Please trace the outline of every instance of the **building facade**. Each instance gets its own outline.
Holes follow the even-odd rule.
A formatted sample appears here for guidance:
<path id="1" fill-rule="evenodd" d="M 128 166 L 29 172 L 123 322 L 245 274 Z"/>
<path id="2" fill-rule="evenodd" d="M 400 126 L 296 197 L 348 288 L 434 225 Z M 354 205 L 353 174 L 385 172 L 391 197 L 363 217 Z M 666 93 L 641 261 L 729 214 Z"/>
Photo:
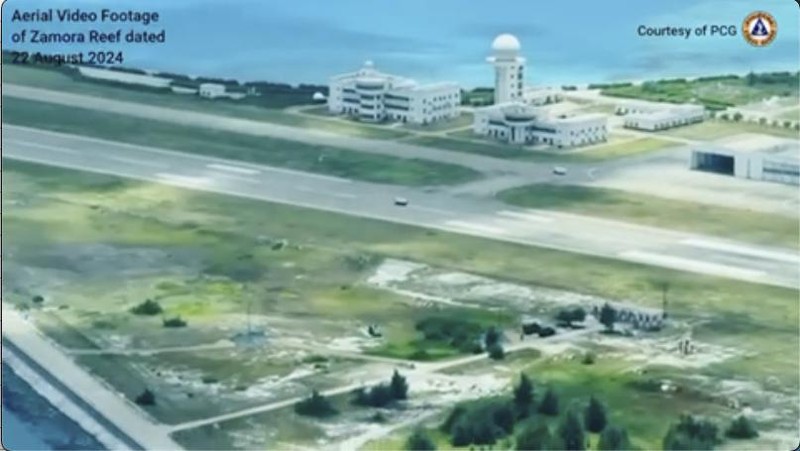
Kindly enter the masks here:
<path id="1" fill-rule="evenodd" d="M 442 83 L 421 85 L 410 79 L 383 73 L 376 70 L 371 62 L 367 61 L 359 71 L 332 77 L 329 84 L 328 108 L 331 113 L 347 115 L 366 122 L 398 121 L 419 124 L 426 124 L 454 118 L 460 114 L 461 92 L 460 87 L 454 83 Z"/>
<path id="2" fill-rule="evenodd" d="M 796 185 L 800 185 L 800 146 L 797 141 L 762 135 L 742 134 L 723 141 L 702 144 L 695 147 L 692 151 L 690 165 L 690 169 L 733 176 L 740 178 Z"/>
<path id="3" fill-rule="evenodd" d="M 617 115 L 624 115 L 623 124 L 626 128 L 648 131 L 655 131 L 668 129 L 701 122 L 705 119 L 705 108 L 701 105 L 680 105 L 650 102 L 629 102 L 617 105 L 616 110 Z"/>
<path id="4" fill-rule="evenodd" d="M 517 38 L 509 34 L 501 34 L 495 38 L 492 44 L 492 55 L 486 59 L 495 68 L 495 80 L 494 103 L 499 104 L 523 100 L 525 71 L 525 59 L 519 55 L 521 47 Z"/>
<path id="5" fill-rule="evenodd" d="M 475 110 L 473 126 L 474 133 L 512 144 L 523 145 L 547 145 L 561 148 L 579 146 L 605 142 L 608 135 L 607 116 L 600 114 L 590 114 L 568 117 L 557 117 L 549 116 L 543 108 L 534 107 L 520 102 L 510 102 L 505 104 L 495 105 Z"/>

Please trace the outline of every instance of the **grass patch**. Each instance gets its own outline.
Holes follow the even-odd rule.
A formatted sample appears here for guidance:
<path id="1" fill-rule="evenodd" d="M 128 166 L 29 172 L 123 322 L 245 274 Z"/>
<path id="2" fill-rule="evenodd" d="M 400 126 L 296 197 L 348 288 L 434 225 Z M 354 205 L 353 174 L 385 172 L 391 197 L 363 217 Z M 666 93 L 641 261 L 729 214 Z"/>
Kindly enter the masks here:
<path id="1" fill-rule="evenodd" d="M 327 146 L 313 145 L 273 138 L 247 135 L 188 126 L 184 126 L 84 109 L 6 97 L 4 101 L 4 119 L 7 123 L 88 136 L 209 156 L 269 165 L 378 183 L 418 186 L 464 183 L 479 178 L 479 172 L 462 166 L 419 159 L 406 159 L 382 155 L 375 155 Z"/>
<path id="2" fill-rule="evenodd" d="M 776 127 L 752 122 L 740 122 L 717 120 L 710 119 L 700 123 L 679 127 L 660 132 L 654 133 L 656 136 L 660 134 L 688 139 L 699 140 L 711 140 L 735 135 L 745 133 L 759 133 L 773 136 L 798 139 L 800 136 L 800 132 L 780 126 Z"/>
<path id="3" fill-rule="evenodd" d="M 781 216 L 730 208 L 697 204 L 689 202 L 636 194 L 620 190 L 592 187 L 539 184 L 509 189 L 498 194 L 506 203 L 532 208 L 552 209 L 613 219 L 624 220 L 640 224 L 694 232 L 763 244 L 779 245 L 797 248 L 800 234 L 800 226 L 796 220 Z"/>
<path id="4" fill-rule="evenodd" d="M 675 143 L 669 140 L 646 137 L 647 138 L 626 139 L 616 142 L 594 146 L 584 150 L 577 149 L 575 152 L 564 157 L 571 161 L 601 161 L 638 155 L 660 150 L 675 145 Z"/>
<path id="5" fill-rule="evenodd" d="M 168 90 L 129 86 L 100 82 L 78 76 L 71 76 L 63 72 L 44 68 L 28 67 L 10 64 L 4 65 L 2 69 L 4 82 L 58 91 L 150 105 L 267 122 L 285 125 L 322 130 L 354 136 L 382 139 L 390 139 L 408 136 L 407 132 L 370 127 L 353 122 L 333 121 L 289 113 L 279 108 L 301 103 L 297 98 L 271 100 L 258 98 L 262 105 L 252 105 L 245 102 L 226 99 L 208 99 L 193 95 L 176 94 Z M 274 93 L 268 93 L 267 97 L 274 97 Z M 4 102 L 11 97 L 5 97 Z"/>

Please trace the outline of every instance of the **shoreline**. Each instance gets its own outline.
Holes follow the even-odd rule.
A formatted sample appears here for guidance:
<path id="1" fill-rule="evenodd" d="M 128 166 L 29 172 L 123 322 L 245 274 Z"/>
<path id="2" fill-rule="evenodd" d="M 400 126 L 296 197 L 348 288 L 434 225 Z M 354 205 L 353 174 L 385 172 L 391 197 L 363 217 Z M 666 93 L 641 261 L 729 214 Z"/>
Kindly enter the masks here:
<path id="1" fill-rule="evenodd" d="M 2 364 L 3 378 L 3 418 L 5 435 L 2 443 L 10 449 L 80 449 L 105 450 L 102 444 L 68 415 L 60 410 L 38 391 L 5 360 Z"/>

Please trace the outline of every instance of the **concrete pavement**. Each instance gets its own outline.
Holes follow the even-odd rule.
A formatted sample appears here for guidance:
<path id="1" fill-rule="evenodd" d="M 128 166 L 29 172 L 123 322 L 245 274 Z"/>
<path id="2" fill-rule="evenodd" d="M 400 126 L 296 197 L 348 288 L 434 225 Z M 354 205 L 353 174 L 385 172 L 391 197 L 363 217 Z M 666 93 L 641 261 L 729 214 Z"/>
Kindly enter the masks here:
<path id="1" fill-rule="evenodd" d="M 78 397 L 85 402 L 123 433 L 148 450 L 178 450 L 183 448 L 170 438 L 168 429 L 152 421 L 120 394 L 116 393 L 88 373 L 47 339 L 39 333 L 35 326 L 28 321 L 7 303 L 2 304 L 2 333 L 4 341 L 8 340 L 22 353 L 42 368 L 46 369 L 52 377 L 68 388 Z"/>
<path id="2" fill-rule="evenodd" d="M 161 183 L 177 186 L 411 225 L 497 240 L 609 258 L 796 289 L 800 281 L 800 256 L 793 250 L 744 244 L 721 239 L 551 211 L 515 208 L 495 200 L 454 196 L 448 193 L 415 188 L 380 185 L 158 149 L 6 125 L 3 136 L 4 157 Z M 410 205 L 404 208 L 392 205 L 396 196 L 408 197 Z"/>

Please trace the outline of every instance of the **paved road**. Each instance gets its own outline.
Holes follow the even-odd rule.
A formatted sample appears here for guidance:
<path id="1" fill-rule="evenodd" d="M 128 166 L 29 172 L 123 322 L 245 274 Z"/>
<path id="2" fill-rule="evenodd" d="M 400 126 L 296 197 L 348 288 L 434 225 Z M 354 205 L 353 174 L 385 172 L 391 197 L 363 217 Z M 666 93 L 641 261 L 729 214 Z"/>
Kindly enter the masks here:
<path id="1" fill-rule="evenodd" d="M 111 390 L 89 374 L 38 332 L 34 325 L 25 320 L 18 312 L 4 303 L 2 307 L 2 339 L 11 341 L 17 349 L 43 368 L 47 369 L 52 377 L 71 389 L 77 396 L 88 404 L 127 436 L 133 438 L 146 449 L 155 450 L 178 450 L 182 448 L 169 437 L 167 428 L 153 422 L 121 395 Z"/>
<path id="2" fill-rule="evenodd" d="M 529 163 L 512 161 L 465 153 L 390 141 L 355 137 L 317 130 L 268 123 L 261 121 L 231 117 L 116 100 L 5 83 L 3 87 L 3 95 L 75 107 L 79 107 L 170 123 L 216 129 L 259 136 L 266 136 L 317 145 L 324 145 L 345 148 L 361 152 L 388 155 L 404 158 L 415 158 L 456 164 L 469 167 L 484 173 L 495 174 L 515 173 L 520 174 L 541 175 L 548 172 L 548 167 Z"/>
<path id="3" fill-rule="evenodd" d="M 415 188 L 386 186 L 201 156 L 13 126 L 5 126 L 3 132 L 4 157 L 163 183 L 192 189 L 208 191 L 412 225 L 526 245 L 549 248 L 786 287 L 799 288 L 800 257 L 796 251 L 736 243 L 715 238 L 563 213 L 510 207 L 492 199 L 480 199 Z M 395 196 L 407 197 L 411 202 L 407 208 L 395 207 L 392 201 Z"/>

